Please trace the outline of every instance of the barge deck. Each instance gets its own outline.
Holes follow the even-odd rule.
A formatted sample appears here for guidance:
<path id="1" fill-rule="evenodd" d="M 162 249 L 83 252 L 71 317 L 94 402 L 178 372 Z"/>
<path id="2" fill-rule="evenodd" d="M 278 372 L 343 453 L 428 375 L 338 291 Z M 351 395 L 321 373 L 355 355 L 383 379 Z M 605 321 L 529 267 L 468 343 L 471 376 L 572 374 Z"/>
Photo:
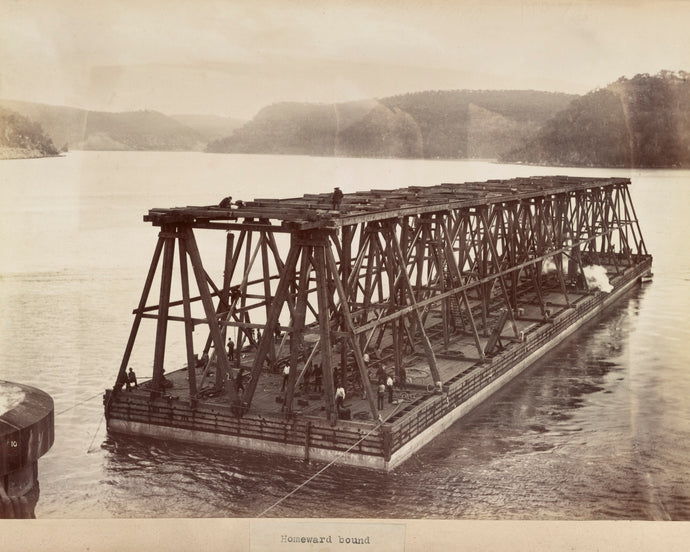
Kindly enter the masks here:
<path id="1" fill-rule="evenodd" d="M 650 274 L 652 257 L 647 253 L 628 191 L 629 179 L 541 177 L 348 194 L 340 200 L 329 193 L 282 200 L 222 201 L 219 206 L 154 209 L 144 219 L 162 228 L 117 379 L 103 397 L 110 432 L 233 447 L 385 470 L 393 469 L 434 437 Z M 126 389 L 127 369 L 139 326 L 144 319 L 156 320 L 152 377 Z M 225 261 L 217 285 L 202 262 L 193 230 L 225 230 Z M 165 371 L 167 324 L 178 321 L 185 326 L 186 360 Z M 160 304 L 147 306 L 148 294 L 160 263 Z M 378 403 L 378 385 L 391 377 L 395 387 Z M 171 302 L 172 279 L 179 279 L 182 298 Z M 189 262 L 200 293 L 192 298 L 189 283 Z M 179 249 L 179 269 L 173 270 L 175 242 Z M 231 354 L 224 347 L 229 336 L 237 344 Z M 208 335 L 194 335 L 195 326 L 205 326 Z M 344 403 L 335 398 L 339 386 L 345 391 Z M 283 367 L 292 367 L 284 379 Z"/>

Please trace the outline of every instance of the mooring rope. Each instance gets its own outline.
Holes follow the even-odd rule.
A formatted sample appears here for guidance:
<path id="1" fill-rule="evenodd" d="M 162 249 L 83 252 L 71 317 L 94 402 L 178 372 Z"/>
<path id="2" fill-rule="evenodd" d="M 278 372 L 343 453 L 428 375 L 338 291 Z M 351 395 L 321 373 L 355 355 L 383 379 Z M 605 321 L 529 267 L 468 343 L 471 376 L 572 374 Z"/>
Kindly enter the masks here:
<path id="1" fill-rule="evenodd" d="M 98 426 L 94 434 L 91 442 L 88 449 L 87 450 L 87 454 L 89 454 L 93 452 L 92 447 L 97 435 L 103 420 L 106 416 L 103 414 L 100 419 Z"/>
<path id="2" fill-rule="evenodd" d="M 398 411 L 404 402 L 400 402 L 396 407 L 385 419 L 381 420 L 367 433 L 346 450 L 339 453 L 327 464 L 322 468 L 308 478 L 294 489 L 257 515 L 257 518 L 261 517 L 301 489 L 329 468 L 341 457 L 349 452 L 370 435 L 379 428 Z"/>
<path id="3" fill-rule="evenodd" d="M 55 416 L 59 416 L 71 410 L 92 400 L 97 397 L 102 396 L 102 391 L 99 391 L 98 393 L 81 401 L 76 403 L 65 409 L 61 411 L 56 413 Z M 86 453 L 89 454 L 92 452 L 92 447 L 101 425 L 105 415 L 103 414 L 100 419 L 98 426 L 94 434 L 91 442 L 88 448 Z"/>
<path id="4" fill-rule="evenodd" d="M 76 407 L 86 403 L 90 401 L 99 396 L 102 396 L 103 392 L 99 391 L 98 393 L 71 406 L 55 414 L 56 416 L 61 415 Z"/>

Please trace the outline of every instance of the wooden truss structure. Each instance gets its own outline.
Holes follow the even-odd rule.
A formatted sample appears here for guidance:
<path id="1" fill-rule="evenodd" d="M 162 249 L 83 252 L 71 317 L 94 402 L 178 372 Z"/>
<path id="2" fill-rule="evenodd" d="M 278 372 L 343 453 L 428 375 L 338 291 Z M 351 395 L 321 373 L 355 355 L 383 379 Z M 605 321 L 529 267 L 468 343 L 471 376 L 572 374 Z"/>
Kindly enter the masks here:
<path id="1" fill-rule="evenodd" d="M 457 333 L 470 337 L 475 344 L 477 361 L 491 354 L 506 323 L 514 340 L 521 340 L 516 323 L 524 300 L 538 303 L 543 319 L 550 317 L 544 288 L 558 289 L 564 305 L 569 306 L 572 290 L 586 290 L 585 266 L 603 264 L 618 273 L 647 252 L 629 194 L 629 179 L 611 178 L 536 177 L 507 180 L 349 193 L 335 206 L 330 193 L 278 200 L 224 201 L 218 206 L 153 209 L 143 218 L 161 229 L 115 387 L 120 388 L 142 318 L 157 320 L 151 389 L 163 390 L 167 327 L 172 320 L 184 323 L 190 399 L 201 400 L 210 394 L 222 395 L 239 417 L 250 410 L 261 375 L 285 362 L 296 368 L 290 371 L 285 398 L 286 417 L 292 412 L 295 388 L 308 366 L 318 363 L 322 375 L 326 417 L 335 420 L 334 394 L 337 380 L 357 379 L 368 400 L 374 420 L 378 417 L 367 359 L 380 357 L 383 345 L 391 352 L 390 365 L 399 375 L 406 354 L 422 354 L 434 382 L 441 382 L 435 351 L 447 347 Z M 222 280 L 214 281 L 201 257 L 195 233 L 209 229 L 225 231 L 225 255 Z M 237 336 L 237 348 L 251 350 L 250 382 L 240 395 L 234 382 L 241 375 L 223 347 L 229 330 Z M 170 300 L 177 244 L 181 300 Z M 195 352 L 193 330 L 202 324 L 209 332 L 204 348 Z M 146 306 L 160 264 L 159 304 Z M 196 371 L 199 356 L 209 359 L 200 380 Z M 189 265 L 198 293 L 192 294 Z M 441 322 L 430 326 L 430 313 Z M 488 345 L 482 346 L 480 338 L 489 336 Z"/>

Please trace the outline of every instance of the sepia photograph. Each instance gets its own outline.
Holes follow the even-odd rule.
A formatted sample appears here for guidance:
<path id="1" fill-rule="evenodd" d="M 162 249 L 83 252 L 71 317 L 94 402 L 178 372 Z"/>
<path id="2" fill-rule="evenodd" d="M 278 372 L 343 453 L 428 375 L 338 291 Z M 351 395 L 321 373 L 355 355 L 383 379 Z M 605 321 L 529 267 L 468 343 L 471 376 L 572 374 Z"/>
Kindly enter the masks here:
<path id="1" fill-rule="evenodd" d="M 426 551 L 431 550 L 685 550 L 690 532 L 690 255 L 690 3 L 676 0 L 350 0 L 162 1 L 0 0 L 0 531 L 4 550 Z"/>

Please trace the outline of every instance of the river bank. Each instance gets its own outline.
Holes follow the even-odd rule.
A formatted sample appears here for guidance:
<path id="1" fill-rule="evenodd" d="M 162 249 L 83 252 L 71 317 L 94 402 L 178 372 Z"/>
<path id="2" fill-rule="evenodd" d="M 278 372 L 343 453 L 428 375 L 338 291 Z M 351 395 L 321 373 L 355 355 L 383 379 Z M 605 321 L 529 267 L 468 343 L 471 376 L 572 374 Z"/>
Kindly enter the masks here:
<path id="1" fill-rule="evenodd" d="M 47 155 L 39 150 L 37 149 L 18 148 L 6 147 L 0 147 L 0 160 L 34 159 L 48 157 L 56 157 L 61 154 L 53 155 Z"/>

